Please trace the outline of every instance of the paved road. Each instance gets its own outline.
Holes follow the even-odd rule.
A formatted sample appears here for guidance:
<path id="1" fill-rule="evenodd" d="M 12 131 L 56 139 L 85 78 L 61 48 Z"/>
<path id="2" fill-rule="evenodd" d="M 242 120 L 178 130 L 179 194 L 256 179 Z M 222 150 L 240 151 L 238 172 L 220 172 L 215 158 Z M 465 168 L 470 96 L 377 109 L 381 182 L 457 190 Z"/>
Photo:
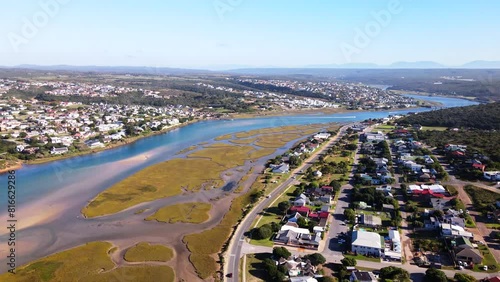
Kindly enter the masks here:
<path id="1" fill-rule="evenodd" d="M 290 174 L 291 177 L 285 181 L 270 193 L 270 197 L 263 200 L 256 205 L 246 216 L 239 225 L 235 233 L 230 242 L 225 260 L 228 263 L 224 265 L 224 281 L 237 281 L 239 278 L 239 262 L 242 255 L 242 247 L 245 242 L 245 238 L 244 233 L 250 229 L 251 225 L 258 214 L 264 209 L 268 207 L 271 202 L 296 180 L 295 179 L 301 170 L 306 170 L 309 166 L 316 161 L 320 154 L 327 150 L 332 144 L 340 139 L 340 137 L 344 135 L 348 126 L 344 126 L 339 131 L 336 136 L 330 139 L 326 145 L 322 147 L 322 149 L 316 152 L 299 167 Z M 227 273 L 232 273 L 232 278 L 225 277 Z"/>

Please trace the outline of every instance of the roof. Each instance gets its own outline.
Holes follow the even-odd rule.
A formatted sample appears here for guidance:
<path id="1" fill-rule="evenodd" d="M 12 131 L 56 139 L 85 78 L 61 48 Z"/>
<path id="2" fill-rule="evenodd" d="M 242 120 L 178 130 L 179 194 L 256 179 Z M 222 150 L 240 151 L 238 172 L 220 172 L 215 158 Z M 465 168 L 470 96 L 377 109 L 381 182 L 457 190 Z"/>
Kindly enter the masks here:
<path id="1" fill-rule="evenodd" d="M 374 248 L 381 249 L 381 236 L 377 233 L 373 232 L 369 232 L 361 230 L 358 230 L 353 232 L 352 237 L 352 245 L 369 247 Z"/>
<path id="2" fill-rule="evenodd" d="M 392 241 L 400 242 L 400 235 L 398 230 L 391 229 L 390 231 L 389 229 L 389 237 L 390 237 Z"/>
<path id="3" fill-rule="evenodd" d="M 500 276 L 497 276 L 495 277 L 490 278 L 486 281 L 493 282 L 500 282 Z"/>
<path id="4" fill-rule="evenodd" d="M 298 212 L 310 212 L 310 208 L 303 206 L 294 206 L 290 208 L 290 211 L 295 212 L 293 211 Z"/>
<path id="5" fill-rule="evenodd" d="M 356 279 L 356 280 L 361 281 L 370 281 L 375 280 L 375 279 L 374 275 L 370 272 L 362 271 L 357 271 L 352 273 L 352 275 L 354 275 Z"/>
<path id="6" fill-rule="evenodd" d="M 454 241 L 456 242 L 456 246 L 460 246 L 465 245 L 471 247 L 469 248 L 473 248 L 472 244 L 468 238 L 461 236 L 463 237 L 459 237 Z"/>
<path id="7" fill-rule="evenodd" d="M 367 215 L 363 214 L 362 216 L 362 220 L 363 224 L 368 225 L 377 226 L 382 224 L 382 221 L 380 217 L 372 215 Z"/>
<path id="8" fill-rule="evenodd" d="M 465 257 L 474 257 L 481 258 L 482 260 L 483 256 L 480 254 L 479 250 L 475 249 L 464 248 L 456 253 L 456 256 Z"/>

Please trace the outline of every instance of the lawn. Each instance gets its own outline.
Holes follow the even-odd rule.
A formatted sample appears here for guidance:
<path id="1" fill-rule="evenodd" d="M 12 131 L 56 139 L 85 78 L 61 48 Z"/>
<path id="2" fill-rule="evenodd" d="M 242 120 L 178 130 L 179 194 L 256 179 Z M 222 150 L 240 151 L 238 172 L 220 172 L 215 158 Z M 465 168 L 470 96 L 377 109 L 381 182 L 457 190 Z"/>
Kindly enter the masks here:
<path id="1" fill-rule="evenodd" d="M 267 277 L 267 274 L 262 263 L 265 258 L 270 258 L 272 254 L 268 253 L 258 253 L 254 254 L 246 254 L 246 282 L 256 282 L 265 281 Z"/>
<path id="2" fill-rule="evenodd" d="M 371 257 L 367 257 L 360 254 L 355 255 L 345 254 L 344 253 L 344 257 L 349 257 L 358 260 L 362 260 L 376 262 L 380 262 L 380 258 Z"/>
<path id="3" fill-rule="evenodd" d="M 377 131 L 381 131 L 385 133 L 391 132 L 391 131 L 395 129 L 395 126 L 389 125 L 381 125 L 377 126 L 374 130 Z"/>
<path id="4" fill-rule="evenodd" d="M 487 223 L 485 224 L 487 228 L 492 229 L 500 229 L 500 223 Z"/>
<path id="5" fill-rule="evenodd" d="M 172 249 L 162 245 L 151 245 L 146 242 L 141 242 L 127 250 L 124 256 L 124 260 L 131 262 L 157 261 L 167 262 L 173 258 L 174 254 Z"/>
<path id="6" fill-rule="evenodd" d="M 421 130 L 426 131 L 432 130 L 437 131 L 444 131 L 448 129 L 447 127 L 431 126 L 423 126 Z"/>
<path id="7" fill-rule="evenodd" d="M 75 278 L 78 277 L 78 281 L 93 281 L 97 282 L 114 281 L 125 281 L 125 279 L 133 281 L 174 281 L 175 277 L 173 269 L 167 266 L 141 266 L 121 267 L 113 269 L 115 265 L 108 256 L 108 252 L 113 246 L 107 242 L 92 242 L 45 257 L 18 268 L 15 275 L 8 273 L 0 275 L 0 281 L 9 282 L 56 281 L 76 281 Z"/>
<path id="8" fill-rule="evenodd" d="M 210 218 L 208 213 L 211 209 L 211 205 L 207 203 L 182 203 L 179 204 L 163 207 L 156 211 L 156 213 L 146 218 L 147 221 L 154 220 L 161 222 L 172 223 L 180 222 L 187 223 L 200 223 L 204 222 Z"/>
<path id="9" fill-rule="evenodd" d="M 489 270 L 485 271 L 489 273 L 497 272 L 500 268 L 500 266 L 496 261 L 494 257 L 486 245 L 479 245 L 478 248 L 481 253 L 484 257 L 483 261 L 481 265 L 475 265 L 473 270 L 475 271 L 482 272 L 486 272 L 480 267 L 484 266 L 482 265 L 487 265 Z"/>

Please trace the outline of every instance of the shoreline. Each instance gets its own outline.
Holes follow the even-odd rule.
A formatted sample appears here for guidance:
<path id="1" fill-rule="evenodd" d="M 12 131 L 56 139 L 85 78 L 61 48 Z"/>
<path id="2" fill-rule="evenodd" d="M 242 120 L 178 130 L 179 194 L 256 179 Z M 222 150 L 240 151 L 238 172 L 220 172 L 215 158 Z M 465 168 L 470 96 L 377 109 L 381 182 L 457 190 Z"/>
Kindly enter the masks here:
<path id="1" fill-rule="evenodd" d="M 450 95 L 437 94 L 428 92 L 415 91 L 411 90 L 387 90 L 395 94 L 399 95 L 403 95 L 405 94 L 418 96 L 429 97 L 433 97 L 452 98 L 461 99 L 474 102 L 478 102 L 479 103 L 476 99 L 476 97 L 469 97 L 457 95 L 456 96 Z"/>
<path id="2" fill-rule="evenodd" d="M 25 165 L 39 165 L 72 158 L 80 157 L 113 149 L 118 148 L 122 146 L 133 144 L 133 143 L 146 138 L 167 133 L 175 129 L 183 127 L 204 120 L 202 119 L 198 119 L 196 120 L 188 121 L 184 123 L 177 125 L 172 126 L 164 130 L 154 131 L 146 135 L 142 136 L 136 136 L 132 137 L 122 140 L 117 143 L 110 144 L 102 148 L 93 149 L 76 153 L 65 155 L 61 155 L 57 156 L 38 159 L 27 161 L 18 160 L 14 165 L 7 166 L 6 168 L 0 169 L 0 175 L 6 173 L 11 170 L 16 170 L 20 169 Z"/>

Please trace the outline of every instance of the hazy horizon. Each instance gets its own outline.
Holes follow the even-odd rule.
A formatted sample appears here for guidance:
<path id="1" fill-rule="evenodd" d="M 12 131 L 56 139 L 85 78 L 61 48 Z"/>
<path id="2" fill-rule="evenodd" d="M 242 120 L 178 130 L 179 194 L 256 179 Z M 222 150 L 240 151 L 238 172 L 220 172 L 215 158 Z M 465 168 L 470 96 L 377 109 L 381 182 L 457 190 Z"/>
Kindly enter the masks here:
<path id="1" fill-rule="evenodd" d="M 268 67 L 286 68 L 354 64 L 374 64 L 385 66 L 398 62 L 436 62 L 446 67 L 458 67 L 473 60 L 500 61 L 498 52 L 500 23 L 496 11 L 500 10 L 500 2 L 479 2 L 463 1 L 445 2 L 392 0 L 380 1 L 319 1 L 312 5 L 299 1 L 224 0 L 190 1 L 110 1 L 42 0 L 35 2 L 7 2 L 2 5 L 6 12 L 0 19 L 0 49 L 3 59 L 0 64 L 6 66 L 31 65 L 118 66 L 163 67 L 201 69 L 222 69 Z"/>

